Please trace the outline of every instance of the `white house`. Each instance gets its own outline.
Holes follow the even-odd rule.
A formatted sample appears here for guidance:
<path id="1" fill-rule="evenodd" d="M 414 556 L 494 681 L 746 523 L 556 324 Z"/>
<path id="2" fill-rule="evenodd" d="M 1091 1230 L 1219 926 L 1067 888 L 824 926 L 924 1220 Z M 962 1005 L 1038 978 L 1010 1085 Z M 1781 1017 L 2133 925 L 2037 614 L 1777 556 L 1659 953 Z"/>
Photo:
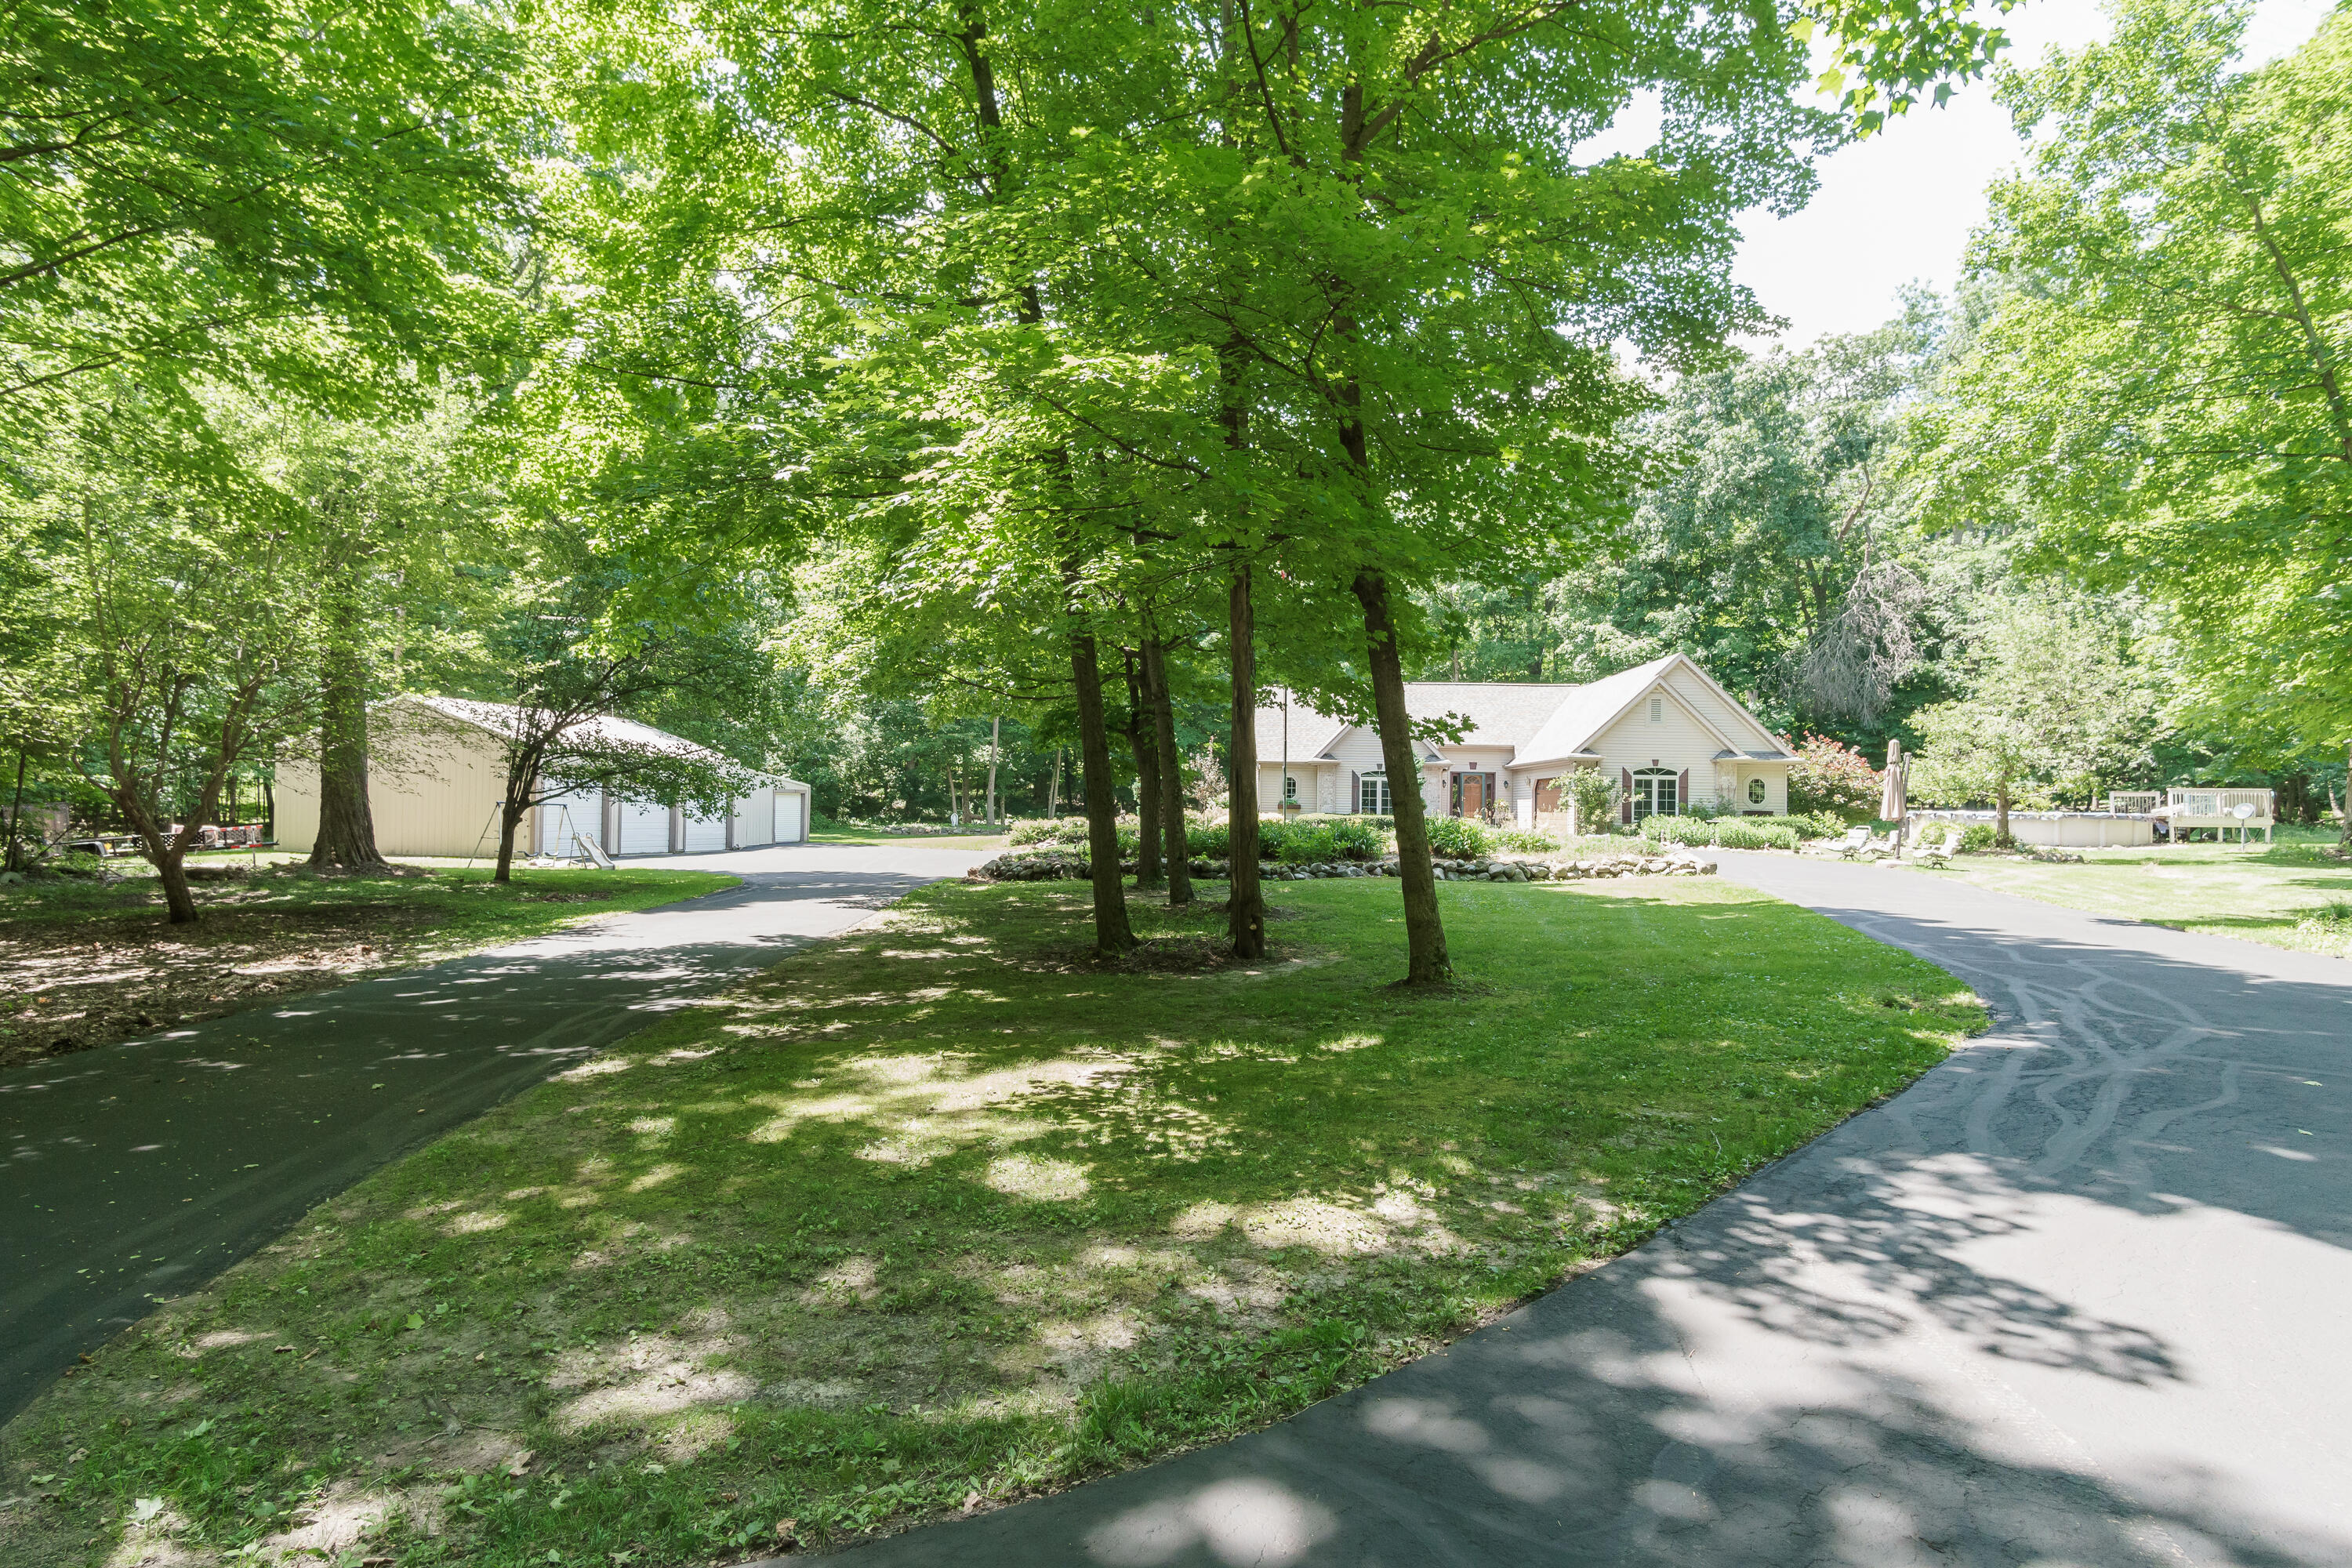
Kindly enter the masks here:
<path id="1" fill-rule="evenodd" d="M 1622 784 L 1621 821 L 1700 805 L 1754 816 L 1786 813 L 1788 773 L 1794 759 L 1756 717 L 1689 658 L 1677 654 L 1586 684 L 1412 682 L 1405 688 L 1409 711 L 1417 721 L 1457 714 L 1469 721 L 1460 743 L 1420 742 L 1420 788 L 1428 811 L 1518 826 L 1573 829 L 1572 810 L 1559 785 L 1572 769 L 1602 769 Z M 1256 726 L 1261 804 L 1294 801 L 1306 812 L 1388 814 L 1393 798 L 1376 728 L 1321 716 L 1298 700 L 1260 707 Z"/>
<path id="2" fill-rule="evenodd" d="M 445 698 L 411 696 L 389 700 L 373 709 L 369 796 L 378 847 L 384 855 L 457 858 L 495 854 L 506 767 L 501 738 L 514 710 L 504 705 Z M 534 808 L 518 834 L 518 852 L 572 856 L 578 837 L 593 837 L 609 855 L 622 856 L 693 853 L 806 841 L 810 818 L 808 784 L 781 776 L 765 781 L 718 815 L 596 795 L 559 796 Z M 299 760 L 279 765 L 275 783 L 277 839 L 283 848 L 308 852 L 316 838 L 319 807 L 316 762 Z M 587 726 L 593 736 L 634 749 L 709 756 L 707 750 L 681 737 L 621 718 L 603 718 Z"/>

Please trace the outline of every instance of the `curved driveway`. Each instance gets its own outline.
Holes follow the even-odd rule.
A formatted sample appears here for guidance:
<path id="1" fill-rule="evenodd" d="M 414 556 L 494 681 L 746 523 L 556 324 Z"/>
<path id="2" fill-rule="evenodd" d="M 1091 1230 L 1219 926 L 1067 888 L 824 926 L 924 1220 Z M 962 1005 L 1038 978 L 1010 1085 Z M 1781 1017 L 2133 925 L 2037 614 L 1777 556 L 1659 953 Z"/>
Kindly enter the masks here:
<path id="1" fill-rule="evenodd" d="M 924 881 L 960 875 L 982 855 L 933 847 L 796 846 L 628 862 L 737 873 L 742 886 L 660 908 L 604 918 L 531 941 L 151 1037 L 0 1073 L 0 1128 L 7 1151 L 0 1198 L 0 1422 L 85 1352 L 145 1314 L 154 1298 L 189 1289 L 281 1233 L 311 1206 L 366 1174 L 670 1010 L 775 963 L 802 942 L 843 931 Z"/>
<path id="2" fill-rule="evenodd" d="M 1997 1026 L 1884 1106 L 1858 1116 L 1645 1246 L 1436 1354 L 1252 1436 L 978 1519 L 910 1533 L 849 1553 L 862 1568 L 1120 1565 L 1124 1568 L 1589 1564 L 2111 1567 L 2352 1565 L 2352 963 L 2095 917 L 1910 872 L 1763 856 L 1725 856 L 1725 873 L 1944 964 L 1991 1002 Z"/>

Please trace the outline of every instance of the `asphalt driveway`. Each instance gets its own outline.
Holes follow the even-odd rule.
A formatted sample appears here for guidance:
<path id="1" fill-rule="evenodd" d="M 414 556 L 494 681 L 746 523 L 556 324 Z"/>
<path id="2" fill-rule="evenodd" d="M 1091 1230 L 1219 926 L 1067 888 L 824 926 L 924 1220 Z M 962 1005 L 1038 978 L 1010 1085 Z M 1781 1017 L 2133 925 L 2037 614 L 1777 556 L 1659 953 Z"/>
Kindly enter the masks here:
<path id="1" fill-rule="evenodd" d="M 2100 918 L 1896 869 L 1726 855 L 1724 872 L 1933 960 L 1970 983 L 1994 1006 L 1997 1026 L 1895 1099 L 1853 1119 L 1640 1249 L 1439 1353 L 1255 1436 L 981 1518 L 909 1533 L 848 1554 L 862 1568 L 1009 1568 L 1608 1564 L 2103 1567 L 2352 1565 L 2352 963 Z"/>
<path id="2" fill-rule="evenodd" d="M 628 862 L 733 872 L 744 884 L 704 898 L 604 919 L 509 947 L 0 1074 L 0 1131 L 7 1151 L 0 1198 L 0 1415 L 5 1421 L 85 1352 L 146 1314 L 155 1298 L 186 1291 L 281 1233 L 311 1206 L 370 1173 L 674 1008 L 777 962 L 798 944 L 852 926 L 924 881 L 960 875 L 983 855 L 948 848 L 794 847 Z"/>

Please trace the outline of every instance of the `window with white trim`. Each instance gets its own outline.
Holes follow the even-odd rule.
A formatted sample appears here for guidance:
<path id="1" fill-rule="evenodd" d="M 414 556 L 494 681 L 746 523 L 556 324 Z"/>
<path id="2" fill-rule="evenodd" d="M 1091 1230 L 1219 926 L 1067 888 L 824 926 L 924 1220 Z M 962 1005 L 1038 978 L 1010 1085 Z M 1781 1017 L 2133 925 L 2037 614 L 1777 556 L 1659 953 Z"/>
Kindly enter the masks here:
<path id="1" fill-rule="evenodd" d="M 1384 773 L 1370 773 L 1360 776 L 1359 810 L 1361 814 L 1380 816 L 1392 815 L 1392 802 L 1388 780 Z"/>
<path id="2" fill-rule="evenodd" d="M 1663 720 L 1663 698 L 1655 696 L 1649 699 L 1648 710 L 1648 719 L 1651 723 L 1660 723 Z"/>
<path id="3" fill-rule="evenodd" d="M 1750 779 L 1747 791 L 1748 800 L 1751 805 L 1761 805 L 1767 802 L 1767 783 L 1762 777 Z"/>
<path id="4" fill-rule="evenodd" d="M 1660 769 L 1637 772 L 1633 774 L 1633 818 L 1638 821 L 1651 815 L 1678 816 L 1679 778 L 1675 772 Z"/>
<path id="5" fill-rule="evenodd" d="M 1296 776 L 1286 774 L 1284 781 L 1283 796 L 1286 801 L 1296 801 L 1298 796 L 1298 782 Z"/>

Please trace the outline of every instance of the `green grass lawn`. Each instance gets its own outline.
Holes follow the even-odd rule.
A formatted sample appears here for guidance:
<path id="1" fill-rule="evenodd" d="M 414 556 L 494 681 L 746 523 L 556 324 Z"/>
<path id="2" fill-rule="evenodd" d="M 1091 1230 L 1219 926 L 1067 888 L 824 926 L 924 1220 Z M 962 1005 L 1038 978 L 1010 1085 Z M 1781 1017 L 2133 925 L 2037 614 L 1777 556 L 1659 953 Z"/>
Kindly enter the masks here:
<path id="1" fill-rule="evenodd" d="M 661 904 L 731 886 L 738 879 L 704 872 L 656 869 L 518 868 L 510 884 L 495 885 L 487 868 L 434 869 L 388 877 L 315 878 L 268 862 L 247 881 L 196 883 L 193 890 L 204 918 L 191 926 L 167 923 L 159 882 L 143 861 L 110 866 L 134 874 L 110 885 L 61 878 L 0 886 L 0 1066 L 25 1062 L 334 985 L 361 975 L 406 968 L 529 937 L 593 916 Z M 240 855 L 191 860 L 247 863 Z"/>
<path id="2" fill-rule="evenodd" d="M 1006 843 L 1006 830 L 1002 827 L 959 834 L 926 834 L 895 833 L 885 830 L 829 823 L 813 829 L 809 837 L 813 844 L 859 847 L 889 846 L 976 849 L 998 847 Z"/>
<path id="3" fill-rule="evenodd" d="M 1984 1019 L 1976 999 L 1936 967 L 1750 889 L 1697 879 L 1624 887 L 1464 883 L 1439 888 L 1465 985 L 1436 995 L 1399 994 L 1403 931 L 1392 884 L 1365 879 L 1270 887 L 1272 957 L 1245 967 L 1215 957 L 1223 914 L 1134 904 L 1148 945 L 1118 972 L 1088 962 L 1084 890 L 1065 885 L 936 884 L 856 933 L 809 949 L 719 1002 L 672 1016 L 324 1205 L 281 1242 L 127 1332 L 0 1433 L 0 1487 L 29 1500 L 0 1514 L 0 1557 L 25 1565 L 138 1559 L 217 1563 L 262 1541 L 421 1565 L 705 1563 L 795 1542 L 814 1547 L 1011 1499 L 1255 1427 L 1415 1356 L 1625 1247 L 1922 1072 Z"/>
<path id="4" fill-rule="evenodd" d="M 2289 949 L 2352 956 L 2352 860 L 2336 854 L 2335 834 L 2284 828 L 2273 845 L 2200 844 L 2083 851 L 2083 864 L 1959 857 L 1948 871 L 1928 872 L 2092 912 L 2139 920 L 2193 932 L 2243 938 Z"/>

